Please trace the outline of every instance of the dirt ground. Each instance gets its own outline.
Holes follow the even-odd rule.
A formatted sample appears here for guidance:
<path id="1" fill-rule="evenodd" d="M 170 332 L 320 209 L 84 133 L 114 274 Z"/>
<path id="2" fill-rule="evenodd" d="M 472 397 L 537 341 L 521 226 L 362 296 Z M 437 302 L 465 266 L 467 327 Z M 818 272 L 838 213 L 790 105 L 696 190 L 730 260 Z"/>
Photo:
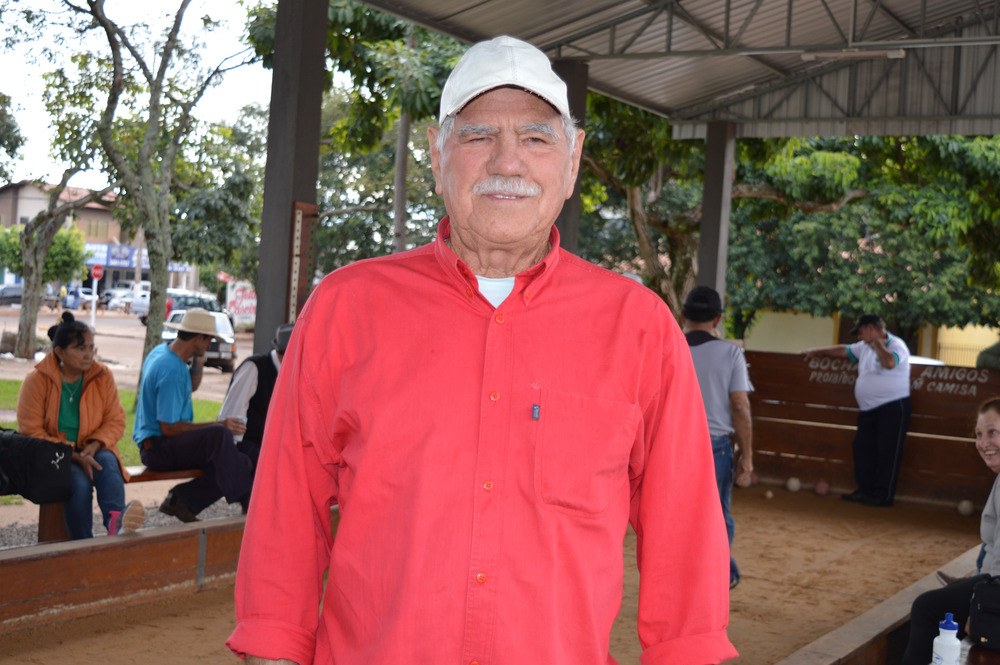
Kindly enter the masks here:
<path id="1" fill-rule="evenodd" d="M 731 595 L 730 637 L 741 654 L 738 665 L 770 665 L 866 610 L 978 544 L 978 516 L 962 517 L 952 508 L 932 507 L 899 502 L 894 508 L 870 508 L 844 502 L 834 495 L 820 497 L 806 490 L 795 494 L 773 487 L 774 499 L 764 499 L 765 487 L 735 490 L 733 511 L 737 526 L 734 551 L 744 579 Z M 0 638 L 0 662 L 48 665 L 167 663 L 178 665 L 239 662 L 223 645 L 233 626 L 233 602 L 230 588 L 88 618 Z M 635 628 L 638 576 L 636 572 L 634 535 L 630 533 L 624 548 L 626 583 L 621 614 L 612 634 L 612 653 L 621 665 L 638 665 L 640 649 Z"/>

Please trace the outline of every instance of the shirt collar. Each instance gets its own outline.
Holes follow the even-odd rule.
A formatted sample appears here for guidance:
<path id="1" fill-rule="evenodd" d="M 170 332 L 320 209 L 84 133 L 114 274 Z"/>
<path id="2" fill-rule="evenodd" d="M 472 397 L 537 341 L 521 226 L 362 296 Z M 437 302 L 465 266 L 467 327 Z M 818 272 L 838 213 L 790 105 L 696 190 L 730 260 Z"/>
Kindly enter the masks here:
<path id="1" fill-rule="evenodd" d="M 527 304 L 537 295 L 552 274 L 559 262 L 561 249 L 559 245 L 560 237 L 558 230 L 553 223 L 549 237 L 550 251 L 540 262 L 516 275 L 514 290 L 509 298 L 517 295 Z M 435 257 L 446 274 L 464 291 L 469 288 L 478 293 L 478 282 L 475 275 L 463 260 L 459 258 L 446 243 L 451 234 L 450 218 L 446 216 L 440 221 L 434 247 Z"/>

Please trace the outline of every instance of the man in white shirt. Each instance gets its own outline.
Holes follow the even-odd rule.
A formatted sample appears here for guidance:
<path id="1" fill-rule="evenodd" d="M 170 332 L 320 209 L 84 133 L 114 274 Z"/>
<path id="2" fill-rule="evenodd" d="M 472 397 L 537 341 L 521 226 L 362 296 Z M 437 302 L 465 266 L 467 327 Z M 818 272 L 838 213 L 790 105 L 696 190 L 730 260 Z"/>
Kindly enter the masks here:
<path id="1" fill-rule="evenodd" d="M 868 506 L 883 507 L 892 506 L 896 490 L 904 443 L 911 413 L 909 349 L 901 339 L 888 333 L 882 318 L 873 312 L 861 315 L 850 333 L 856 335 L 859 341 L 850 345 L 840 345 L 803 351 L 806 360 L 818 355 L 846 359 L 858 363 L 858 378 L 855 384 L 855 395 L 859 408 L 857 431 L 853 444 L 855 474 L 858 490 L 842 496 L 844 500 L 863 503 Z"/>
<path id="2" fill-rule="evenodd" d="M 283 356 L 290 340 L 294 324 L 290 323 L 279 326 L 272 344 L 273 348 L 267 353 L 250 356 L 238 367 L 233 376 L 218 417 L 220 421 L 232 416 L 241 419 L 246 423 L 246 433 L 234 436 L 238 449 L 250 458 L 255 473 L 260 452 L 266 415 Z"/>

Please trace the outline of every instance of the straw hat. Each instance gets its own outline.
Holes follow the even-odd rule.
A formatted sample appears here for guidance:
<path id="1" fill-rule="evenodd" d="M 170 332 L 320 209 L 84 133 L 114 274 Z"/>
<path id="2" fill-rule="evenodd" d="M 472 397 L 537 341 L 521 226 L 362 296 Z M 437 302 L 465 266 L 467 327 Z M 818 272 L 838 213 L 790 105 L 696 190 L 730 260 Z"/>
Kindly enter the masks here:
<path id="1" fill-rule="evenodd" d="M 217 332 L 215 318 L 209 311 L 202 308 L 192 308 L 185 311 L 184 315 L 179 323 L 169 322 L 165 322 L 164 326 L 175 330 L 211 336 L 221 339 L 227 339 Z"/>

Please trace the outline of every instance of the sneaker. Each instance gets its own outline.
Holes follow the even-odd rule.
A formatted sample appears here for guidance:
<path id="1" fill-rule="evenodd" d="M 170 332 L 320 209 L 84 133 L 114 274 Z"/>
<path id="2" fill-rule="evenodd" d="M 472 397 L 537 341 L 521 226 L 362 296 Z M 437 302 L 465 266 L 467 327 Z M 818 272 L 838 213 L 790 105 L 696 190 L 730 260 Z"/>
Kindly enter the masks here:
<path id="1" fill-rule="evenodd" d="M 123 511 L 109 511 L 110 516 L 108 528 L 108 535 L 128 534 L 134 532 L 144 524 L 145 516 L 145 511 L 143 506 L 140 502 L 133 500 L 127 504 Z"/>
<path id="2" fill-rule="evenodd" d="M 178 498 L 170 491 L 159 507 L 159 511 L 164 514 L 176 517 L 186 523 L 200 521 L 191 510 Z"/>
<path id="3" fill-rule="evenodd" d="M 133 500 L 128 503 L 120 516 L 120 529 L 115 533 L 128 534 L 134 532 L 143 526 L 145 519 L 145 510 L 143 505 L 140 501 Z"/>

